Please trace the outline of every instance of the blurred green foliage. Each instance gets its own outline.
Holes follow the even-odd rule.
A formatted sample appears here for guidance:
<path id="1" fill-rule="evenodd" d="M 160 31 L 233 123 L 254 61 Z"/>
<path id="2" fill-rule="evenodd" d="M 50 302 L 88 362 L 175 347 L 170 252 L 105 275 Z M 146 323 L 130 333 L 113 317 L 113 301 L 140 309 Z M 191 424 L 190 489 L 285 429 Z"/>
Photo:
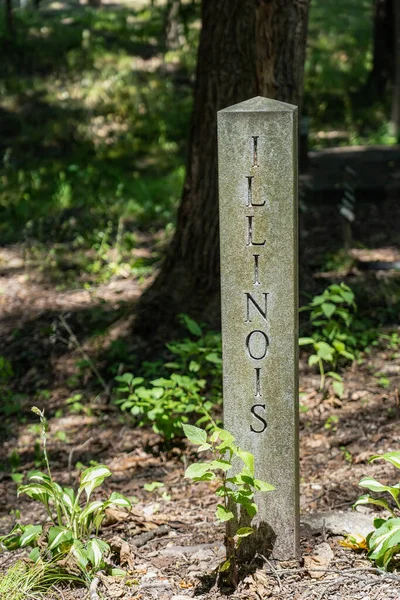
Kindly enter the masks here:
<path id="1" fill-rule="evenodd" d="M 191 105 L 191 83 L 195 54 L 188 52 L 198 34 L 196 29 L 188 26 L 186 43 L 180 52 L 166 53 L 163 47 L 163 15 L 161 9 L 137 10 L 117 7 L 98 10 L 70 6 L 57 10 L 33 11 L 16 11 L 15 38 L 9 39 L 0 29 L 0 53 L 8 58 L 0 64 L 1 123 L 0 160 L 0 235 L 5 242 L 25 239 L 66 241 L 81 236 L 83 244 L 91 246 L 98 233 L 112 223 L 111 237 L 117 237 L 119 219 L 123 219 L 127 229 L 162 229 L 173 221 L 184 178 L 183 164 Z"/>
<path id="2" fill-rule="evenodd" d="M 165 39 L 166 8 L 158 5 L 138 8 L 136 3 L 105 6 L 99 9 L 68 3 L 44 4 L 39 12 L 32 9 L 15 9 L 15 35 L 6 35 L 4 21 L 0 20 L 0 53 L 4 57 L 0 65 L 0 234 L 3 242 L 22 240 L 63 241 L 79 238 L 83 247 L 92 247 L 100 232 L 110 227 L 109 244 L 116 240 L 121 217 L 127 230 L 172 228 L 184 178 L 185 151 L 188 135 L 200 18 L 200 2 L 193 1 L 181 5 L 179 50 L 167 50 Z M 345 143 L 365 140 L 390 142 L 383 106 L 358 107 L 354 105 L 354 94 L 366 81 L 372 58 L 372 0 L 314 0 L 311 4 L 304 105 L 311 118 L 311 132 L 314 145 L 322 146 L 333 142 L 315 135 L 319 130 L 346 129 Z"/>
<path id="3" fill-rule="evenodd" d="M 395 143 L 395 138 L 389 133 L 388 118 L 390 107 L 390 97 L 384 102 L 378 102 L 362 93 L 363 87 L 372 68 L 373 52 L 373 0 L 358 0 L 354 2 L 347 0 L 311 0 L 307 55 L 305 67 L 305 85 L 304 106 L 310 119 L 311 143 L 315 149 L 332 145 L 349 145 L 382 143 L 386 144 Z M 328 137 L 317 135 L 321 131 L 331 131 L 332 135 Z M 332 134 L 334 129 L 339 129 L 336 136 Z"/>

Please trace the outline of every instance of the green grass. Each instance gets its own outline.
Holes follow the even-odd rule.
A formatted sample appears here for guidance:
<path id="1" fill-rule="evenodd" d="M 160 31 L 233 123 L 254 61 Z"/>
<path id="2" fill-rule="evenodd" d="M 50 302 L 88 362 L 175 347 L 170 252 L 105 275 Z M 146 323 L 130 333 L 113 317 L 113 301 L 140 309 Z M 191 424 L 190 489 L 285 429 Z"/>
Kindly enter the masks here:
<path id="1" fill-rule="evenodd" d="M 162 46 L 162 14 L 122 9 L 93 10 L 76 6 L 73 10 L 17 13 L 15 40 L 7 40 L 4 34 L 0 40 L 0 52 L 7 45 L 7 60 L 0 65 L 1 118 L 3 123 L 0 150 L 2 161 L 0 172 L 0 234 L 3 242 L 30 238 L 49 241 L 82 238 L 91 246 L 97 230 L 105 230 L 112 223 L 115 237 L 121 218 L 135 228 L 158 230 L 173 222 L 182 187 L 184 174 L 183 165 L 192 102 L 191 77 L 195 52 L 188 52 L 198 34 L 195 28 L 188 30 L 187 44 L 180 53 L 166 55 Z"/>
<path id="2" fill-rule="evenodd" d="M 54 564 L 40 561 L 37 563 L 21 561 L 15 563 L 4 575 L 0 575 L 0 598 L 6 598 L 9 600 L 25 600 L 29 598 L 32 600 L 39 600 L 43 598 L 53 591 L 55 598 L 61 596 L 53 587 L 65 583 L 77 582 L 84 583 L 81 579 L 62 570 Z"/>

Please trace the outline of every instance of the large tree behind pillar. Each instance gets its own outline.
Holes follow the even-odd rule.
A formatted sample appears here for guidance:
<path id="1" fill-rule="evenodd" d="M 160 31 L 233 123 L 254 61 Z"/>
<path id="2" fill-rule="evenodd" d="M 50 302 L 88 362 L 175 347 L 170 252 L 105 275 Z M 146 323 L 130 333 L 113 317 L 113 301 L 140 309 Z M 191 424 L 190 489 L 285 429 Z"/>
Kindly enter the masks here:
<path id="1" fill-rule="evenodd" d="M 257 95 L 297 104 L 301 101 L 309 0 L 202 0 L 202 29 L 199 46 L 194 101 L 186 179 L 179 211 L 176 232 L 158 277 L 144 295 L 139 305 L 136 329 L 142 332 L 150 333 L 162 324 L 168 324 L 179 312 L 186 312 L 215 324 L 219 321 L 219 261 L 216 118 L 218 110 Z"/>

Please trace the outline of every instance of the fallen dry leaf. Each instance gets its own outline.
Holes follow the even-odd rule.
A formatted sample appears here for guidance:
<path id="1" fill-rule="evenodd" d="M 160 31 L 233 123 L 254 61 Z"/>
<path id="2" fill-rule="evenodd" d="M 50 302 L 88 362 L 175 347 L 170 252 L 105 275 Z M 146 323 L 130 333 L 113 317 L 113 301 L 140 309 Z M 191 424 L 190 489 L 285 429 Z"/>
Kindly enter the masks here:
<path id="1" fill-rule="evenodd" d="M 334 556 L 333 552 L 331 548 L 328 543 L 324 542 L 315 547 L 313 555 L 304 557 L 304 563 L 305 567 L 309 573 L 312 578 L 317 579 L 324 577 Z"/>
<path id="2" fill-rule="evenodd" d="M 368 550 L 368 546 L 365 537 L 360 534 L 348 534 L 344 540 L 339 540 L 338 543 L 340 546 L 354 550 Z"/>
<path id="3" fill-rule="evenodd" d="M 135 555 L 132 547 L 124 540 L 120 536 L 115 536 L 110 542 L 111 550 L 118 555 L 120 559 L 119 561 L 121 566 L 128 566 L 130 570 L 133 570 L 135 563 Z"/>

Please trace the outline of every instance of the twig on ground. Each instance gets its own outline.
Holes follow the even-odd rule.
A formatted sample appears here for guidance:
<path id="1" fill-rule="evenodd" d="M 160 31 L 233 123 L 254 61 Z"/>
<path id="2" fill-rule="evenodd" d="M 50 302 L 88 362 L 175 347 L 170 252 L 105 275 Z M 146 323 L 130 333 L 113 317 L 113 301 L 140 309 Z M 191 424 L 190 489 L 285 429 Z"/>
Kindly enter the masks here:
<path id="1" fill-rule="evenodd" d="M 62 591 L 59 587 L 52 585 L 54 586 L 52 586 L 54 590 L 56 590 L 59 595 L 61 599 L 61 600 L 65 600 L 65 597 Z"/>
<path id="2" fill-rule="evenodd" d="M 106 393 L 107 394 L 110 392 L 109 387 L 104 380 L 96 366 L 82 346 L 78 339 L 62 314 L 59 318 L 62 325 L 65 329 L 69 335 L 71 340 L 84 359 L 88 364 L 101 385 Z"/>
<path id="3" fill-rule="evenodd" d="M 89 588 L 89 600 L 100 600 L 100 596 L 97 593 L 97 588 L 100 581 L 99 577 L 95 577 L 92 581 Z"/>
<path id="4" fill-rule="evenodd" d="M 291 573 L 304 573 L 310 570 L 314 571 L 318 571 L 328 573 L 339 574 L 343 576 L 351 576 L 347 573 L 353 574 L 359 572 L 372 573 L 380 575 L 381 579 L 390 579 L 396 581 L 400 583 L 400 576 L 391 573 L 387 573 L 377 568 L 373 567 L 361 567 L 342 569 L 324 568 L 312 567 L 309 569 L 304 567 L 295 568 L 285 569 L 279 570 L 280 576 L 285 575 Z"/>
<path id="5" fill-rule="evenodd" d="M 161 525 L 155 529 L 138 535 L 132 538 L 131 543 L 138 548 L 145 545 L 154 538 L 157 537 L 168 534 L 171 529 L 166 525 Z"/>
<path id="6" fill-rule="evenodd" d="M 257 553 L 257 555 L 265 561 L 265 562 L 270 568 L 273 574 L 277 580 L 278 582 L 279 590 L 281 593 L 282 589 L 282 582 L 280 576 L 278 572 L 271 562 L 263 555 Z"/>

